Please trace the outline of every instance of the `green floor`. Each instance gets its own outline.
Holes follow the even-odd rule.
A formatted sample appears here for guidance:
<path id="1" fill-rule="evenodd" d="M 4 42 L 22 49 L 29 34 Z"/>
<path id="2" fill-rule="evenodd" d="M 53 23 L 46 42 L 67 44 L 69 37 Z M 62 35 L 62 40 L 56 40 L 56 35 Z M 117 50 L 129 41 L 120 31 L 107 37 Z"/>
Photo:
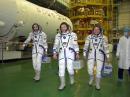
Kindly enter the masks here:
<path id="1" fill-rule="evenodd" d="M 66 73 L 66 79 L 67 85 L 64 91 L 59 91 L 57 90 L 59 83 L 57 71 L 58 71 L 57 63 L 54 59 L 51 64 L 46 64 L 42 65 L 41 81 L 38 83 L 36 83 L 32 80 L 34 73 L 32 66 L 31 60 L 21 60 L 19 61 L 2 64 L 0 62 L 0 97 L 130 97 L 130 80 L 127 74 L 127 72 L 124 72 L 125 79 L 123 83 L 119 83 L 117 80 L 117 62 L 115 61 L 113 62 L 114 66 L 113 77 L 111 78 L 106 78 L 102 79 L 101 88 L 101 90 L 99 91 L 95 90 L 95 87 L 89 87 L 88 84 L 88 75 L 86 66 L 82 69 L 76 73 L 75 78 L 76 82 L 74 86 L 70 86 L 69 83 L 68 75 Z"/>

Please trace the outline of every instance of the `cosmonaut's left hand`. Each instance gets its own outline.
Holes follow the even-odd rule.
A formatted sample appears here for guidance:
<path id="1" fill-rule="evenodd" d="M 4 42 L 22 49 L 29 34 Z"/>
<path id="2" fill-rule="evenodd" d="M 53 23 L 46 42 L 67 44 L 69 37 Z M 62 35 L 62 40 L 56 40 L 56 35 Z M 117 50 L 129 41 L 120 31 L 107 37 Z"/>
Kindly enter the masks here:
<path id="1" fill-rule="evenodd" d="M 106 61 L 109 65 L 110 63 L 110 58 L 105 59 L 108 61 Z"/>
<path id="2" fill-rule="evenodd" d="M 79 58 L 79 53 L 76 53 L 76 59 L 77 61 L 80 57 Z"/>

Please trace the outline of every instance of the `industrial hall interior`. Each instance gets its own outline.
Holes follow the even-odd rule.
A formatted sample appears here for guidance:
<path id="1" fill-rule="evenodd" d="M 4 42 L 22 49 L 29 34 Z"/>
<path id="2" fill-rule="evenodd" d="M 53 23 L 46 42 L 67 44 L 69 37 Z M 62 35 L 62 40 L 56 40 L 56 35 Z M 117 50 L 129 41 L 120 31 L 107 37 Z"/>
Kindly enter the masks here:
<path id="1" fill-rule="evenodd" d="M 0 0 L 0 97 L 130 97 L 130 0 Z"/>

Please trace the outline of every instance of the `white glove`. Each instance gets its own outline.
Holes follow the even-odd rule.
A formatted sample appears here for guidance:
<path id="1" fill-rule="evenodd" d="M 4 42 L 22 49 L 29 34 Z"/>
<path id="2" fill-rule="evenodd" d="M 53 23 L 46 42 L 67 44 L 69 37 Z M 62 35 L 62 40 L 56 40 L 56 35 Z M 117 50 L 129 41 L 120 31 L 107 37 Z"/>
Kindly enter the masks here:
<path id="1" fill-rule="evenodd" d="M 27 44 L 23 44 L 21 48 L 23 51 L 24 49 L 26 45 Z"/>
<path id="2" fill-rule="evenodd" d="M 86 57 L 86 52 L 83 52 L 83 56 Z"/>
<path id="3" fill-rule="evenodd" d="M 117 60 L 119 60 L 119 56 L 115 56 L 117 57 Z"/>
<path id="4" fill-rule="evenodd" d="M 23 48 L 27 45 L 23 44 L 23 46 L 22 44 Z"/>

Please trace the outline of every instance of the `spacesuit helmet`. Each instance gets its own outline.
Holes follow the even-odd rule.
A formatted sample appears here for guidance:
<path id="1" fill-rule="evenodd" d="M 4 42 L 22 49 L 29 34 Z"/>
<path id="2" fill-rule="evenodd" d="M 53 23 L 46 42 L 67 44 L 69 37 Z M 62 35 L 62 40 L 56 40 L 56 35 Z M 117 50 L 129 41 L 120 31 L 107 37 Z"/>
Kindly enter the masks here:
<path id="1" fill-rule="evenodd" d="M 62 22 L 60 25 L 60 32 L 63 33 L 69 31 L 70 27 L 66 22 Z"/>

